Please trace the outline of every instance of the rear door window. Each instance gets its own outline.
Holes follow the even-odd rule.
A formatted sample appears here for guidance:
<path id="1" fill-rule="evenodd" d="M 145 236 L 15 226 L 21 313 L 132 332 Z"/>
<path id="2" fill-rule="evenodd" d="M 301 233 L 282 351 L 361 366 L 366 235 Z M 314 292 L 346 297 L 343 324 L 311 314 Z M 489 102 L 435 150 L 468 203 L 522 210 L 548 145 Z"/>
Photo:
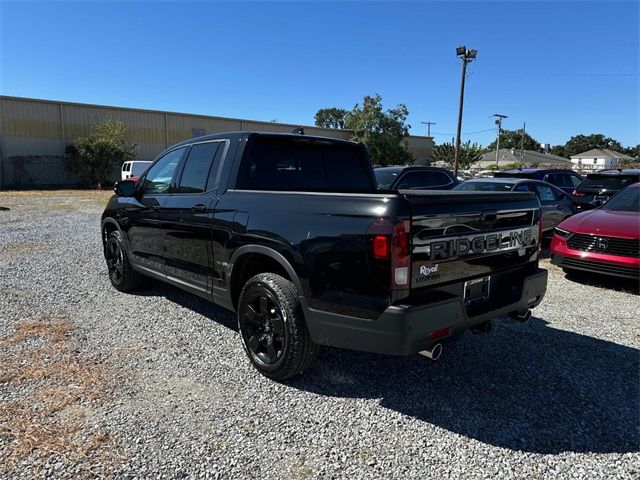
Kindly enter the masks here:
<path id="1" fill-rule="evenodd" d="M 536 184 L 535 187 L 536 192 L 539 198 L 540 202 L 553 202 L 557 200 L 557 198 L 553 188 L 551 186 L 539 184 Z"/>
<path id="2" fill-rule="evenodd" d="M 209 143 L 196 144 L 192 146 L 184 165 L 176 193 L 203 193 L 206 189 L 207 183 L 214 158 L 220 145 L 220 142 L 207 142 Z"/>
<path id="3" fill-rule="evenodd" d="M 576 175 L 569 175 L 569 178 L 570 186 L 575 188 L 576 187 L 582 182 L 582 178 Z"/>

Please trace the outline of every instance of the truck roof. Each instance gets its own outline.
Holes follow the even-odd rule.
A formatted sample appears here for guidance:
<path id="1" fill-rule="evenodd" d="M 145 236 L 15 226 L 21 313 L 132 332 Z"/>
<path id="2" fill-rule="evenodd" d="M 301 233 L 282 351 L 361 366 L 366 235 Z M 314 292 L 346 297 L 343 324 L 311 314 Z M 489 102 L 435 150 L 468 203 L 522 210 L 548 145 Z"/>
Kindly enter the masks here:
<path id="1" fill-rule="evenodd" d="M 299 139 L 306 139 L 326 141 L 337 143 L 342 143 L 356 145 L 359 143 L 352 141 L 327 137 L 302 134 L 286 133 L 258 131 L 231 131 L 201 136 L 188 139 L 169 147 L 173 148 L 184 145 L 211 140 L 224 139 L 236 140 L 254 135 L 285 137 L 289 137 Z"/>

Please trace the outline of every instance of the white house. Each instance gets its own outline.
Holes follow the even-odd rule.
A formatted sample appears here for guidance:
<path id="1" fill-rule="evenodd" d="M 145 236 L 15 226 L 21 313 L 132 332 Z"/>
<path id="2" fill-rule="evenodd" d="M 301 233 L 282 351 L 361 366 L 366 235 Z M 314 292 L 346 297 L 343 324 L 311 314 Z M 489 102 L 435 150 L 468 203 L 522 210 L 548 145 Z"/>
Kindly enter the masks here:
<path id="1" fill-rule="evenodd" d="M 598 170 L 618 168 L 620 160 L 629 159 L 632 158 L 622 153 L 606 149 L 591 149 L 591 150 L 571 156 L 571 160 L 577 170 Z"/>

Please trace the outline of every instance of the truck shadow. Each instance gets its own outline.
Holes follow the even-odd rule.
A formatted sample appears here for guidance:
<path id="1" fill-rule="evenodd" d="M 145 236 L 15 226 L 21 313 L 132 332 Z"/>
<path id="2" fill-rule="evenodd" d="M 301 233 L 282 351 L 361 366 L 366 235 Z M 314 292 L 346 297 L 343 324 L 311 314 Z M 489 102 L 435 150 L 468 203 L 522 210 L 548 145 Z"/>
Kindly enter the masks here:
<path id="1" fill-rule="evenodd" d="M 458 341 L 446 344 L 441 359 L 434 362 L 421 355 L 394 357 L 325 347 L 315 367 L 310 371 L 287 382 L 290 387 L 331 397 L 378 399 L 381 406 L 479 441 L 499 447 L 541 454 L 556 454 L 561 452 L 628 453 L 640 451 L 640 350 L 572 332 L 557 329 L 541 318 L 533 317 L 526 325 L 504 319 L 496 321 L 493 332 L 480 335 L 467 333 Z M 211 303 L 168 285 L 151 281 L 152 289 L 138 291 L 138 295 L 162 296 L 175 303 L 192 310 L 232 330 L 237 331 L 236 315 Z"/>
<path id="2" fill-rule="evenodd" d="M 465 334 L 459 341 L 446 345 L 441 359 L 434 363 L 424 356 L 392 357 L 327 348 L 314 370 L 288 382 L 292 387 L 326 396 L 378 399 L 381 406 L 485 443 L 504 448 L 544 454 L 566 452 L 627 453 L 640 451 L 640 425 L 639 418 L 640 396 L 640 355 L 637 349 L 550 327 L 546 321 L 535 317 L 526 325 L 511 323 L 507 320 L 499 321 L 493 332 L 483 335 Z"/>

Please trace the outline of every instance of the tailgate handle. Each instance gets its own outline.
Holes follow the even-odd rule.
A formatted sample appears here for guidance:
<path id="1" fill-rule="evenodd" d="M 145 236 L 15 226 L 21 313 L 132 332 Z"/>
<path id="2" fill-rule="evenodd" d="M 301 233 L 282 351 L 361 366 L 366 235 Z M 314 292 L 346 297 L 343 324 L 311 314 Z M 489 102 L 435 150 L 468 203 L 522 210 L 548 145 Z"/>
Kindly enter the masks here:
<path id="1" fill-rule="evenodd" d="M 495 210 L 483 210 L 481 215 L 481 219 L 484 221 L 495 221 L 497 218 L 497 211 Z"/>

